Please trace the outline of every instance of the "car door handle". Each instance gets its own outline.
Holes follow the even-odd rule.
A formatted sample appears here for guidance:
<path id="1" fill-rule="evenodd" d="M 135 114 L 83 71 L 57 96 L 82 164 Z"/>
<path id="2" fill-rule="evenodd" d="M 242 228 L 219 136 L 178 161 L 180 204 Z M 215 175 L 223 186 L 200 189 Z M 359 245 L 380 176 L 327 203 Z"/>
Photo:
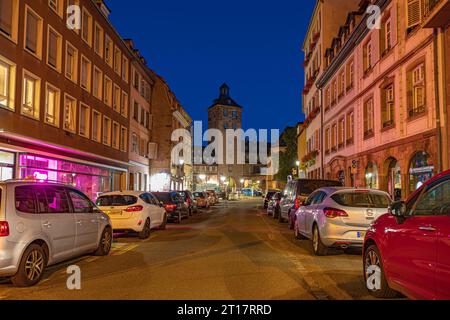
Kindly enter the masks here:
<path id="1" fill-rule="evenodd" d="M 53 225 L 49 222 L 44 222 L 42 226 L 48 229 L 50 229 L 52 226 Z"/>
<path id="2" fill-rule="evenodd" d="M 422 226 L 418 228 L 420 229 L 419 230 L 425 231 L 434 232 L 437 230 L 435 227 L 431 226 Z"/>

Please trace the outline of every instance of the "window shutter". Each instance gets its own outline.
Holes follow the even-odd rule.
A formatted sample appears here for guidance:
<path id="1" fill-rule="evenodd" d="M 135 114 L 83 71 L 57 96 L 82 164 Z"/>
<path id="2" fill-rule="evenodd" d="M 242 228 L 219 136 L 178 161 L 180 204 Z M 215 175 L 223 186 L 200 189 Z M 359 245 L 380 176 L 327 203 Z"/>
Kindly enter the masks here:
<path id="1" fill-rule="evenodd" d="M 8 35 L 11 36 L 12 34 L 12 1 L 14 0 L 0 0 L 0 29 Z"/>
<path id="2" fill-rule="evenodd" d="M 422 20 L 422 0 L 408 0 L 407 3 L 407 27 L 408 29 L 420 24 Z"/>

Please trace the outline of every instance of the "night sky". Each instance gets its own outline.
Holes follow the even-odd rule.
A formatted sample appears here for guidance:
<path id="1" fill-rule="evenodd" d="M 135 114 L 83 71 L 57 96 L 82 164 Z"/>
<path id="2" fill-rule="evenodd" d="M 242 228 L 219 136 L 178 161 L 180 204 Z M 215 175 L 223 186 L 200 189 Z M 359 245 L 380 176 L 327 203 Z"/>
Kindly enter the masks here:
<path id="1" fill-rule="evenodd" d="M 207 121 L 207 109 L 219 93 L 219 86 L 225 81 L 231 88 L 231 95 L 244 109 L 244 128 L 282 129 L 289 125 L 294 125 L 304 118 L 301 114 L 301 95 L 303 80 L 303 75 L 301 46 L 314 5 L 315 0 L 280 0 L 276 1 L 260 0 L 229 0 L 225 1 L 211 0 L 169 0 L 165 1 L 123 0 L 108 0 L 107 3 L 112 11 L 111 18 L 113 24 L 124 38 L 132 38 L 136 46 L 146 58 L 150 67 L 165 78 L 182 105 L 195 120 Z"/>

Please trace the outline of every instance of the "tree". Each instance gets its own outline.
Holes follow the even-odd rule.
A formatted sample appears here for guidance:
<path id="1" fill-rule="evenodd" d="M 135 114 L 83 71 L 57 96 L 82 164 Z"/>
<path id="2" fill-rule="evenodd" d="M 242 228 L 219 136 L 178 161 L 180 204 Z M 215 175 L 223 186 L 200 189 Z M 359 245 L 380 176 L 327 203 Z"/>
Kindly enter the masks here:
<path id="1" fill-rule="evenodd" d="M 280 153 L 280 162 L 279 171 L 275 177 L 278 181 L 287 181 L 288 176 L 292 175 L 292 169 L 296 169 L 297 153 L 297 131 L 295 127 L 287 127 L 283 132 L 280 137 L 280 149 L 282 150 Z"/>

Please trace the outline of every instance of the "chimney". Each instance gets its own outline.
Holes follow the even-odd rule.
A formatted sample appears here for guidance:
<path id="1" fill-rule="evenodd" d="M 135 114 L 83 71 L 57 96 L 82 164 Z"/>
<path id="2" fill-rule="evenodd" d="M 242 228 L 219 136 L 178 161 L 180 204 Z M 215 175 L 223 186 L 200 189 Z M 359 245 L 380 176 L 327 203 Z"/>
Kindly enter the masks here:
<path id="1" fill-rule="evenodd" d="M 108 19 L 111 12 L 111 11 L 105 3 L 105 1 L 103 0 L 95 0 L 95 2 L 100 9 L 100 10 L 107 19 Z"/>

